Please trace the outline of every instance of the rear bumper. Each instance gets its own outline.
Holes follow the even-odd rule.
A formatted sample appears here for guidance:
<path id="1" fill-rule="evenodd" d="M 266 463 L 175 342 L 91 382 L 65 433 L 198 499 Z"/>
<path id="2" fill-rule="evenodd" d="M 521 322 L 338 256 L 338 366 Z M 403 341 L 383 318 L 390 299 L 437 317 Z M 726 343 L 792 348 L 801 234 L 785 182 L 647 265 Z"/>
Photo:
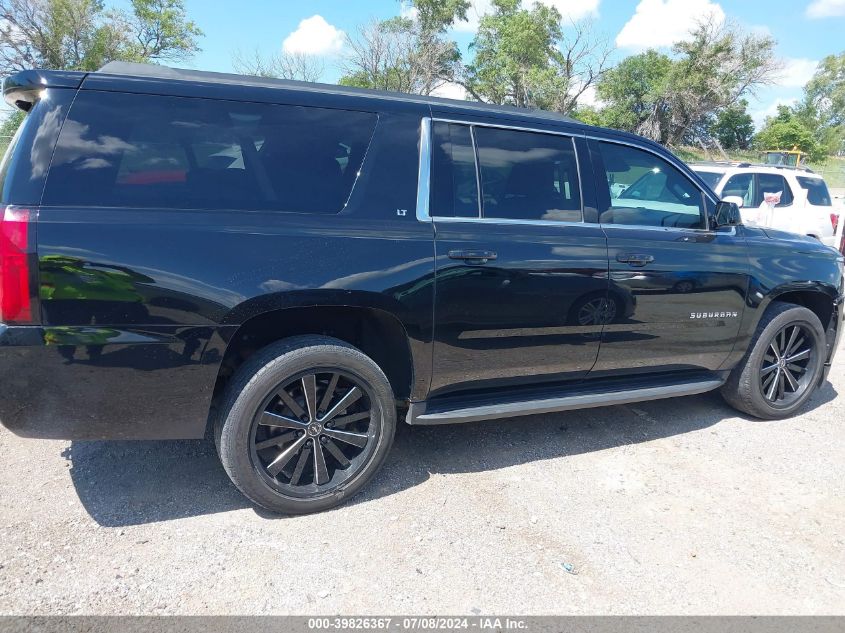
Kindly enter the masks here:
<path id="1" fill-rule="evenodd" d="M 222 354 L 214 328 L 163 326 L 127 329 L 92 327 L 63 327 L 7 326 L 0 323 L 0 423 L 19 436 L 56 439 L 184 439 L 204 437 L 212 394 Z"/>

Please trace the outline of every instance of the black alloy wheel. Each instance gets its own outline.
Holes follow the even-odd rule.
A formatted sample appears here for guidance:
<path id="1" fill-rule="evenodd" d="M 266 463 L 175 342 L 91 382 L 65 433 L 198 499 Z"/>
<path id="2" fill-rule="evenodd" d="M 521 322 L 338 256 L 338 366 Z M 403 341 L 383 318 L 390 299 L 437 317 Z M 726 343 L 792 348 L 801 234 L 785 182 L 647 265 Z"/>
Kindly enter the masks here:
<path id="1" fill-rule="evenodd" d="M 780 329 L 771 339 L 763 355 L 759 375 L 760 389 L 767 401 L 774 406 L 787 406 L 801 396 L 808 387 L 814 376 L 808 370 L 813 364 L 813 357 L 816 352 L 814 348 L 814 340 L 806 326 L 798 323 L 791 323 Z"/>
<path id="2" fill-rule="evenodd" d="M 372 453 L 375 444 L 372 440 L 378 422 L 373 420 L 371 404 L 372 396 L 363 381 L 337 368 L 323 368 L 292 377 L 278 386 L 262 405 L 254 418 L 250 446 L 253 462 L 270 485 L 286 495 L 305 497 L 325 492 L 344 483 Z"/>
<path id="3" fill-rule="evenodd" d="M 258 351 L 237 370 L 226 386 L 215 427 L 215 439 L 222 464 L 234 484 L 256 504 L 272 511 L 287 514 L 301 514 L 329 509 L 342 503 L 364 487 L 384 463 L 393 441 L 396 424 L 396 401 L 390 382 L 377 364 L 359 349 L 341 340 L 321 335 L 300 335 L 281 340 Z"/>

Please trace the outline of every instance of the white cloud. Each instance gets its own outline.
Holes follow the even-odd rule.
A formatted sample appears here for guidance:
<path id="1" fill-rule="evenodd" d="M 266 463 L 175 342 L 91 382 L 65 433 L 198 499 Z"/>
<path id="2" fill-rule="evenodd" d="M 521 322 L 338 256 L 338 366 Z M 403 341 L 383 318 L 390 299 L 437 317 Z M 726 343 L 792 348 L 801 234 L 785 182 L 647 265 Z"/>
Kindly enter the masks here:
<path id="1" fill-rule="evenodd" d="M 816 19 L 820 18 L 841 16 L 845 16 L 845 0 L 815 0 L 807 6 L 806 13 L 807 17 Z"/>
<path id="2" fill-rule="evenodd" d="M 466 90 L 458 84 L 450 82 L 447 82 L 437 87 L 431 94 L 436 97 L 461 100 L 466 100 Z"/>
<path id="3" fill-rule="evenodd" d="M 593 15 L 597 15 L 601 0 L 536 0 L 537 2 L 556 8 L 564 19 L 576 20 Z M 467 21 L 456 22 L 453 27 L 455 31 L 473 33 L 477 31 L 481 17 L 494 12 L 492 0 L 471 0 L 471 4 L 467 14 Z M 529 9 L 533 6 L 535 0 L 522 0 L 522 8 Z"/>
<path id="4" fill-rule="evenodd" d="M 404 18 L 408 18 L 414 20 L 418 17 L 418 9 L 409 2 L 403 1 L 400 4 L 400 16 Z"/>
<path id="5" fill-rule="evenodd" d="M 790 58 L 785 60 L 785 66 L 780 72 L 775 83 L 782 87 L 799 88 L 804 86 L 811 78 L 817 69 L 818 61 L 804 58 Z"/>
<path id="6" fill-rule="evenodd" d="M 584 91 L 580 96 L 578 100 L 579 105 L 600 107 L 604 105 L 598 98 L 595 85 L 591 85 L 584 90 Z"/>
<path id="7" fill-rule="evenodd" d="M 641 0 L 637 6 L 635 13 L 622 28 L 616 38 L 616 46 L 640 50 L 648 48 L 667 47 L 688 37 L 691 29 L 699 22 L 712 18 L 719 22 L 725 21 L 725 12 L 719 4 L 708 0 Z"/>
<path id="8" fill-rule="evenodd" d="M 298 28 L 285 38 L 282 46 L 284 51 L 288 53 L 316 54 L 325 54 L 336 53 L 342 48 L 344 41 L 344 32 L 331 25 L 321 15 L 315 15 L 299 22 Z"/>
<path id="9" fill-rule="evenodd" d="M 470 6 L 467 12 L 467 21 L 456 21 L 453 27 L 455 31 L 473 33 L 477 31 L 481 17 L 489 14 L 493 12 L 492 0 L 471 0 Z"/>
<path id="10" fill-rule="evenodd" d="M 597 15 L 600 2 L 597 0 L 537 0 L 542 4 L 555 7 L 564 18 L 575 20 L 590 16 Z M 534 3 L 522 2 L 526 6 Z"/>
<path id="11" fill-rule="evenodd" d="M 758 129 L 761 128 L 764 123 L 766 118 L 776 115 L 779 104 L 780 105 L 794 106 L 797 102 L 796 98 L 787 99 L 781 98 L 777 98 L 771 103 L 767 107 L 750 112 L 755 125 Z"/>

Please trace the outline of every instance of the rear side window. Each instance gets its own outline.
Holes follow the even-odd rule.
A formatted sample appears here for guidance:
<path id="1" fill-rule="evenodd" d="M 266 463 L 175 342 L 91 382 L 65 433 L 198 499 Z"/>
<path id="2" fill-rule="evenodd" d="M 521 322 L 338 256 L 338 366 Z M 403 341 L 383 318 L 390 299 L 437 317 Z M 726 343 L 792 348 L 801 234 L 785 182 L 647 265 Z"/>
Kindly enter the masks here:
<path id="1" fill-rule="evenodd" d="M 483 127 L 474 127 L 476 141 L 482 192 L 482 213 L 484 218 L 581 222 L 583 218 L 576 156 L 572 138 L 548 134 Z"/>
<path id="2" fill-rule="evenodd" d="M 261 104 L 174 97 L 103 93 L 82 91 L 78 97 L 62 129 L 45 190 L 43 205 L 216 209 L 272 210 L 315 213 L 337 213 L 343 208 L 351 192 L 378 118 L 373 113 L 294 106 Z"/>
<path id="3" fill-rule="evenodd" d="M 797 179 L 799 186 L 806 190 L 809 203 L 816 206 L 832 206 L 832 202 L 830 194 L 825 182 L 820 178 L 799 177 Z"/>
<path id="4" fill-rule="evenodd" d="M 479 217 L 477 178 L 474 153 L 470 126 L 439 122 L 435 122 L 432 131 L 431 215 L 443 217 Z"/>
<path id="5" fill-rule="evenodd" d="M 791 205 L 793 201 L 793 194 L 787 182 L 784 177 L 778 174 L 759 173 L 757 176 L 758 181 L 757 194 L 754 201 L 753 206 L 760 206 L 764 200 L 769 199 L 776 201 L 775 206 L 779 207 Z"/>

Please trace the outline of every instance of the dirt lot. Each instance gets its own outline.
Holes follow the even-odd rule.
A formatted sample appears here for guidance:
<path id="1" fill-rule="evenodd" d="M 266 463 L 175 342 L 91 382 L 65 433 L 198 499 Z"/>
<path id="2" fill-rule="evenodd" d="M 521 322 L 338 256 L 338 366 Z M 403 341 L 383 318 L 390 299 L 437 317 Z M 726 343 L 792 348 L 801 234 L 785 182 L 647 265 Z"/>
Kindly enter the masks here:
<path id="1" fill-rule="evenodd" d="M 483 613 L 538 614 L 628 613 L 845 614 L 845 432 L 845 352 L 841 351 L 828 382 L 799 417 L 781 422 L 761 422 L 738 417 L 715 394 L 627 406 L 442 428 L 401 428 L 389 463 L 365 493 L 338 510 L 308 517 L 279 518 L 254 510 L 230 484 L 206 442 L 108 443 L 23 440 L 0 430 L 0 613 L 170 614 Z"/>

